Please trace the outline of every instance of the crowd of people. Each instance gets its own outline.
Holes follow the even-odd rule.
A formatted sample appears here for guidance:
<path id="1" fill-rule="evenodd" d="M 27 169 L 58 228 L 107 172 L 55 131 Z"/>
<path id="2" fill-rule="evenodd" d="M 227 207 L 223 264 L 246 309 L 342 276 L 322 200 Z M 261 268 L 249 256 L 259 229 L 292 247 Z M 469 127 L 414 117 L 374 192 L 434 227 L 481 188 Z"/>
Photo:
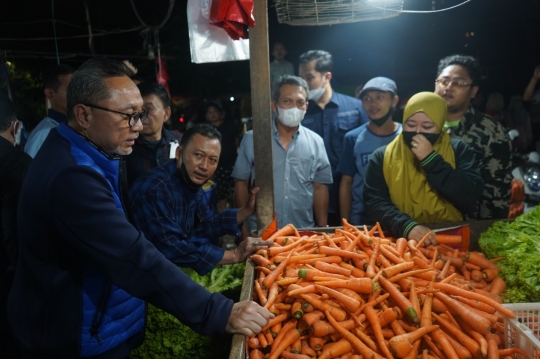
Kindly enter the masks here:
<path id="1" fill-rule="evenodd" d="M 205 103 L 203 120 L 181 133 L 166 128 L 171 114 L 170 96 L 161 84 L 133 80 L 133 71 L 117 60 L 95 57 L 76 69 L 59 64 L 44 75 L 44 92 L 51 105 L 47 115 L 31 133 L 22 152 L 15 145 L 21 129 L 12 101 L 0 94 L 0 198 L 2 202 L 0 267 L 0 357 L 47 358 L 124 358 L 143 341 L 146 301 L 162 309 L 202 334 L 239 333 L 250 336 L 257 332 L 274 316 L 266 309 L 251 301 L 234 303 L 218 293 L 209 293 L 180 271 L 177 266 L 193 268 L 204 275 L 217 265 L 243 262 L 250 254 L 273 244 L 249 235 L 256 229 L 255 208 L 257 194 L 253 131 L 243 133 L 226 115 L 219 103 Z M 340 226 L 343 218 L 355 225 L 379 223 L 395 237 L 419 240 L 430 233 L 429 223 L 506 218 L 509 210 L 513 147 L 517 147 L 516 139 L 529 137 L 522 118 L 533 118 L 525 106 L 538 103 L 535 91 L 540 69 L 536 69 L 520 103 L 513 99 L 507 111 L 499 108 L 500 118 L 488 116 L 471 104 L 479 89 L 481 73 L 478 62 L 471 56 L 453 55 L 439 61 L 433 89 L 413 95 L 405 105 L 402 119 L 393 118 L 399 99 L 397 82 L 381 75 L 368 80 L 353 98 L 332 90 L 333 55 L 323 50 L 306 51 L 299 59 L 299 77 L 286 59 L 286 48 L 280 43 L 274 45 L 271 72 L 272 133 L 266 144 L 273 155 L 274 199 L 279 228 L 291 222 L 298 228 Z M 239 238 L 237 248 L 224 250 L 218 239 L 226 234 Z M 209 181 L 214 181 L 212 198 L 206 189 Z M 519 133 L 511 139 L 508 133 L 512 129 Z M 435 243 L 433 235 L 425 242 Z M 535 139 L 528 139 L 527 149 Z"/>

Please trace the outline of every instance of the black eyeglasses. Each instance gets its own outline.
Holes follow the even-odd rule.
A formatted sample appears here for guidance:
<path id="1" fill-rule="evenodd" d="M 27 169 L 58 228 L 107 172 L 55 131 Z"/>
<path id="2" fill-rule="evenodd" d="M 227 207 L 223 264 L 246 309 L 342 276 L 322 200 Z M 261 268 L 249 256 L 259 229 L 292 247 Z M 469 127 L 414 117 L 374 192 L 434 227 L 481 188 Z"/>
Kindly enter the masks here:
<path id="1" fill-rule="evenodd" d="M 141 120 L 142 123 L 145 124 L 148 117 L 149 110 L 148 109 L 144 110 L 141 112 L 125 113 L 113 110 L 98 106 L 90 104 L 83 104 L 86 106 L 97 109 L 105 111 L 122 115 L 128 117 L 128 122 L 130 127 L 132 127 L 136 125 L 137 121 Z"/>
<path id="2" fill-rule="evenodd" d="M 442 87 L 449 87 L 451 88 L 456 87 L 461 88 L 469 86 L 473 86 L 471 85 L 473 84 L 462 81 L 451 81 L 444 79 L 438 79 L 434 82 L 438 85 Z"/>

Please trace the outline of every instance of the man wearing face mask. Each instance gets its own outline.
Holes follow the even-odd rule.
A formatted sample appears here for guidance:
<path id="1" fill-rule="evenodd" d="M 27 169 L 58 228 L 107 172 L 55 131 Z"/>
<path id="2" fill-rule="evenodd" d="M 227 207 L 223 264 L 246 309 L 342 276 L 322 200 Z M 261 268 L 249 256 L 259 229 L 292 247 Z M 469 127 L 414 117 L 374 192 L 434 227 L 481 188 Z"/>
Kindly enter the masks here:
<path id="1" fill-rule="evenodd" d="M 331 53 L 321 50 L 311 50 L 300 56 L 299 75 L 309 84 L 309 106 L 303 122 L 304 126 L 318 134 L 323 138 L 327 154 L 332 168 L 333 184 L 329 185 L 329 224 L 333 226 L 341 225 L 341 218 L 339 214 L 339 190 L 340 180 L 337 169 L 342 151 L 343 138 L 347 132 L 363 124 L 368 122 L 368 118 L 362 106 L 362 102 L 358 99 L 335 92 L 330 83 L 332 76 L 333 62 Z"/>
<path id="2" fill-rule="evenodd" d="M 350 131 L 344 137 L 342 152 L 337 172 L 341 174 L 340 191 L 340 211 L 341 217 L 347 219 L 349 223 L 357 225 L 366 224 L 371 224 L 366 212 L 362 197 L 365 173 L 372 153 L 378 148 L 389 144 L 401 131 L 401 124 L 394 122 L 392 117 L 399 99 L 397 95 L 397 87 L 394 81 L 385 77 L 377 77 L 368 81 L 359 95 L 370 122 Z"/>
<path id="3" fill-rule="evenodd" d="M 7 320 L 6 311 L 8 294 L 13 280 L 18 254 L 17 223 L 17 212 L 19 196 L 24 178 L 32 158 L 15 147 L 17 134 L 20 130 L 22 123 L 16 119 L 15 108 L 12 101 L 5 96 L 0 94 L 0 203 L 1 207 L 0 224 L 0 344 L 0 358 L 18 358 L 17 350 L 14 345 L 14 341 Z"/>
<path id="4" fill-rule="evenodd" d="M 199 124 L 189 129 L 184 133 L 180 145 L 176 150 L 176 159 L 146 172 L 137 179 L 129 190 L 135 226 L 172 262 L 180 266 L 193 268 L 202 276 L 219 264 L 228 264 L 242 262 L 252 253 L 268 247 L 272 242 L 249 237 L 234 250 L 224 250 L 215 243 L 197 240 L 193 238 L 217 238 L 225 234 L 239 236 L 242 224 L 254 211 L 258 188 L 254 188 L 249 199 L 242 209 L 226 209 L 220 214 L 210 205 L 202 187 L 213 175 L 217 167 L 221 150 L 221 135 L 211 124 Z"/>
<path id="5" fill-rule="evenodd" d="M 332 183 L 331 169 L 322 138 L 314 132 L 301 125 L 305 112 L 308 107 L 307 100 L 308 85 L 302 78 L 291 76 L 282 76 L 276 84 L 272 98 L 272 108 L 276 115 L 273 125 L 272 138 L 274 181 L 274 200 L 279 228 L 291 223 L 298 228 L 306 228 L 327 225 L 328 202 L 329 198 L 327 184 Z M 237 206 L 247 204 L 249 189 L 256 177 L 254 170 L 254 159 L 253 136 L 252 131 L 248 131 L 244 136 L 240 146 L 239 153 L 232 175 L 236 179 L 235 188 L 235 202 Z M 250 231 L 256 229 L 256 222 L 254 218 L 250 218 L 248 225 Z"/>

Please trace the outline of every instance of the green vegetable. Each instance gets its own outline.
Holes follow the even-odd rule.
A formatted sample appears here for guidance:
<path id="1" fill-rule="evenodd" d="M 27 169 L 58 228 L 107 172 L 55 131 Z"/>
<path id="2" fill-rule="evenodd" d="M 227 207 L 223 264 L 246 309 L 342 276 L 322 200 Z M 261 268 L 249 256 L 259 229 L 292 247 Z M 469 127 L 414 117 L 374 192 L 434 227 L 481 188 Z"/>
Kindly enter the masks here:
<path id="1" fill-rule="evenodd" d="M 479 243 L 482 250 L 488 258 L 504 256 L 504 260 L 498 261 L 497 265 L 502 269 L 499 274 L 505 281 L 507 286 L 505 302 L 540 302 L 540 207 L 537 207 L 529 212 L 516 218 L 513 222 L 496 222 L 485 232 L 481 236 Z"/>
<path id="2" fill-rule="evenodd" d="M 151 305 L 148 305 L 147 321 L 145 339 L 144 344 L 130 354 L 130 359 L 193 359 L 228 358 L 231 346 L 232 335 L 224 335 L 206 336 L 200 335 L 181 323 L 173 316 Z M 225 265 L 215 268 L 205 276 L 198 275 L 193 269 L 180 268 L 196 282 L 207 288 L 211 292 L 220 292 L 233 300 L 238 301 L 245 269 L 245 263 L 230 265 Z"/>

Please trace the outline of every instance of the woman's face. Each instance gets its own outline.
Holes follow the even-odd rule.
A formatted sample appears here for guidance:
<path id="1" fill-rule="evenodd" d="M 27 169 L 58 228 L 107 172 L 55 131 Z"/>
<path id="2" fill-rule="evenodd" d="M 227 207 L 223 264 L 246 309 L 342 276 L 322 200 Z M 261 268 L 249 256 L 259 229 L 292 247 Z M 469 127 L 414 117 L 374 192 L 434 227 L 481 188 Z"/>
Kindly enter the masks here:
<path id="1" fill-rule="evenodd" d="M 403 131 L 421 133 L 437 134 L 437 127 L 433 120 L 432 120 L 423 112 L 417 112 L 407 119 L 403 125 Z"/>

